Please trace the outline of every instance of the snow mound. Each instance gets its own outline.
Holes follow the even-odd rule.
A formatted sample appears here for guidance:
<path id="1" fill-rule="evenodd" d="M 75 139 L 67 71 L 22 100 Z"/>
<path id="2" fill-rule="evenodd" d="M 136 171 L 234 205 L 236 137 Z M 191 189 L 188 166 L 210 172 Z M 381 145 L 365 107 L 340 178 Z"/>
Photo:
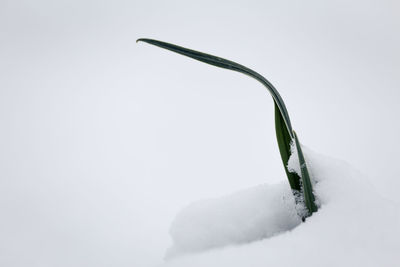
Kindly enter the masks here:
<path id="1" fill-rule="evenodd" d="M 289 185 L 263 186 L 241 192 L 225 198 L 195 203 L 183 210 L 177 217 L 171 228 L 171 232 L 174 242 L 174 249 L 182 251 L 194 251 L 224 245 L 241 243 L 264 238 L 266 239 L 239 246 L 229 246 L 174 258 L 166 262 L 164 266 L 175 267 L 203 267 L 276 266 L 354 266 L 373 267 L 377 266 L 394 267 L 400 266 L 400 209 L 398 205 L 381 197 L 370 184 L 366 176 L 353 168 L 345 162 L 317 154 L 303 147 L 306 159 L 313 182 L 313 187 L 320 209 L 301 224 L 295 214 L 295 209 L 289 193 Z M 287 167 L 294 172 L 299 170 L 297 155 L 293 154 Z"/>
<path id="2" fill-rule="evenodd" d="M 293 196 L 287 184 L 283 183 L 274 185 L 262 185 L 235 193 L 231 195 L 219 198 L 204 200 L 193 203 L 181 211 L 174 220 L 171 226 L 170 231 L 173 241 L 173 246 L 167 253 L 167 257 L 173 256 L 187 252 L 194 252 L 227 245 L 245 243 L 269 237 L 281 232 L 289 230 L 300 224 L 301 220 L 296 212 Z"/>

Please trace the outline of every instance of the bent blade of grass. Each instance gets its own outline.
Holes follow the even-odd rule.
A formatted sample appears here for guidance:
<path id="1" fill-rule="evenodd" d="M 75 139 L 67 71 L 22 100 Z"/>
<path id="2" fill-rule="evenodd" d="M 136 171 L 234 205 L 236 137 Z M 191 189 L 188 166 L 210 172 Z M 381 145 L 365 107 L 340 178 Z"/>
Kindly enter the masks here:
<path id="1" fill-rule="evenodd" d="M 277 139 L 280 152 L 285 171 L 292 189 L 297 191 L 301 191 L 301 186 L 300 179 L 305 179 L 309 181 L 308 175 L 304 175 L 300 178 L 297 174 L 288 172 L 287 167 L 288 160 L 290 156 L 290 146 L 291 140 L 295 138 L 295 136 L 286 107 L 280 95 L 276 89 L 268 80 L 258 73 L 244 66 L 232 61 L 208 54 L 186 48 L 172 44 L 156 40 L 143 38 L 137 40 L 137 42 L 142 41 L 174 52 L 197 60 L 217 67 L 228 69 L 242 73 L 255 79 L 262 83 L 268 90 L 273 98 L 275 106 L 275 126 Z M 310 216 L 317 209 L 306 205 L 309 210 Z M 313 200 L 312 189 L 307 188 L 307 194 L 311 194 Z M 308 174 L 306 165 L 304 164 L 305 172 Z M 311 182 L 305 183 L 311 188 Z M 302 155 L 301 150 L 297 152 Z"/>

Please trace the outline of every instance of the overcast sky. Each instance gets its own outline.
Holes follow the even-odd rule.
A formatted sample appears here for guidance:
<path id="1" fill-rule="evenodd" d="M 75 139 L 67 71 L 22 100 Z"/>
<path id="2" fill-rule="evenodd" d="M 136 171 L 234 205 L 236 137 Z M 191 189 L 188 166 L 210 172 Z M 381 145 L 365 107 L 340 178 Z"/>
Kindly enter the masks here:
<path id="1" fill-rule="evenodd" d="M 178 210 L 192 201 L 207 197 L 219 196 L 262 183 L 274 183 L 286 180 L 275 138 L 272 98 L 261 84 L 243 75 L 204 64 L 143 43 L 135 44 L 136 38 L 147 37 L 174 43 L 236 61 L 259 72 L 272 82 L 285 100 L 293 125 L 302 143 L 317 152 L 345 160 L 359 169 L 384 197 L 400 203 L 397 191 L 400 186 L 398 171 L 400 144 L 399 108 L 400 60 L 400 6 L 398 1 L 90 1 L 0 1 L 0 266 L 151 266 L 162 261 L 165 250 L 169 246 L 168 227 Z"/>

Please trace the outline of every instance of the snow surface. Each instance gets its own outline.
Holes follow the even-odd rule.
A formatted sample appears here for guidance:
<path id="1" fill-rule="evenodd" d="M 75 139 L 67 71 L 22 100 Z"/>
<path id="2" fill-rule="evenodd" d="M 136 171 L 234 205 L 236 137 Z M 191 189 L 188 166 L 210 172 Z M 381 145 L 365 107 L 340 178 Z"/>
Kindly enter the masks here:
<path id="1" fill-rule="evenodd" d="M 312 179 L 314 192 L 321 209 L 302 224 L 296 213 L 296 209 L 287 184 L 269 185 L 262 185 L 218 199 L 213 199 L 195 202 L 179 213 L 172 225 L 170 231 L 174 243 L 172 248 L 168 250 L 165 266 L 175 267 L 182 266 L 333 266 L 400 266 L 400 230 L 400 210 L 398 205 L 381 197 L 369 183 L 366 176 L 345 162 L 315 153 L 306 148 L 303 148 Z M 288 164 L 288 170 L 299 172 L 298 156 L 293 152 Z"/>
<path id="2" fill-rule="evenodd" d="M 180 212 L 172 224 L 170 231 L 174 244 L 172 248 L 168 251 L 167 256 L 173 256 L 187 252 L 199 251 L 232 244 L 238 244 L 266 238 L 276 234 L 280 232 L 289 230 L 300 224 L 301 220 L 297 214 L 294 203 L 294 198 L 287 184 L 282 183 L 274 185 L 262 185 L 235 193 L 229 196 L 195 202 Z"/>

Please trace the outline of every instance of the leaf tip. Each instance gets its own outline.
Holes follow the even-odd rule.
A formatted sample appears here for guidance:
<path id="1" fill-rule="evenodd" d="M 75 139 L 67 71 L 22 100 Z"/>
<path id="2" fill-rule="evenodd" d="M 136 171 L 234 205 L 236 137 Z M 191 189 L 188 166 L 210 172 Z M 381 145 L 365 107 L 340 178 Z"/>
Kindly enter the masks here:
<path id="1" fill-rule="evenodd" d="M 136 40 L 136 43 L 141 42 L 151 43 L 149 42 L 154 40 L 151 39 L 145 38 L 144 38 L 140 38 Z"/>

